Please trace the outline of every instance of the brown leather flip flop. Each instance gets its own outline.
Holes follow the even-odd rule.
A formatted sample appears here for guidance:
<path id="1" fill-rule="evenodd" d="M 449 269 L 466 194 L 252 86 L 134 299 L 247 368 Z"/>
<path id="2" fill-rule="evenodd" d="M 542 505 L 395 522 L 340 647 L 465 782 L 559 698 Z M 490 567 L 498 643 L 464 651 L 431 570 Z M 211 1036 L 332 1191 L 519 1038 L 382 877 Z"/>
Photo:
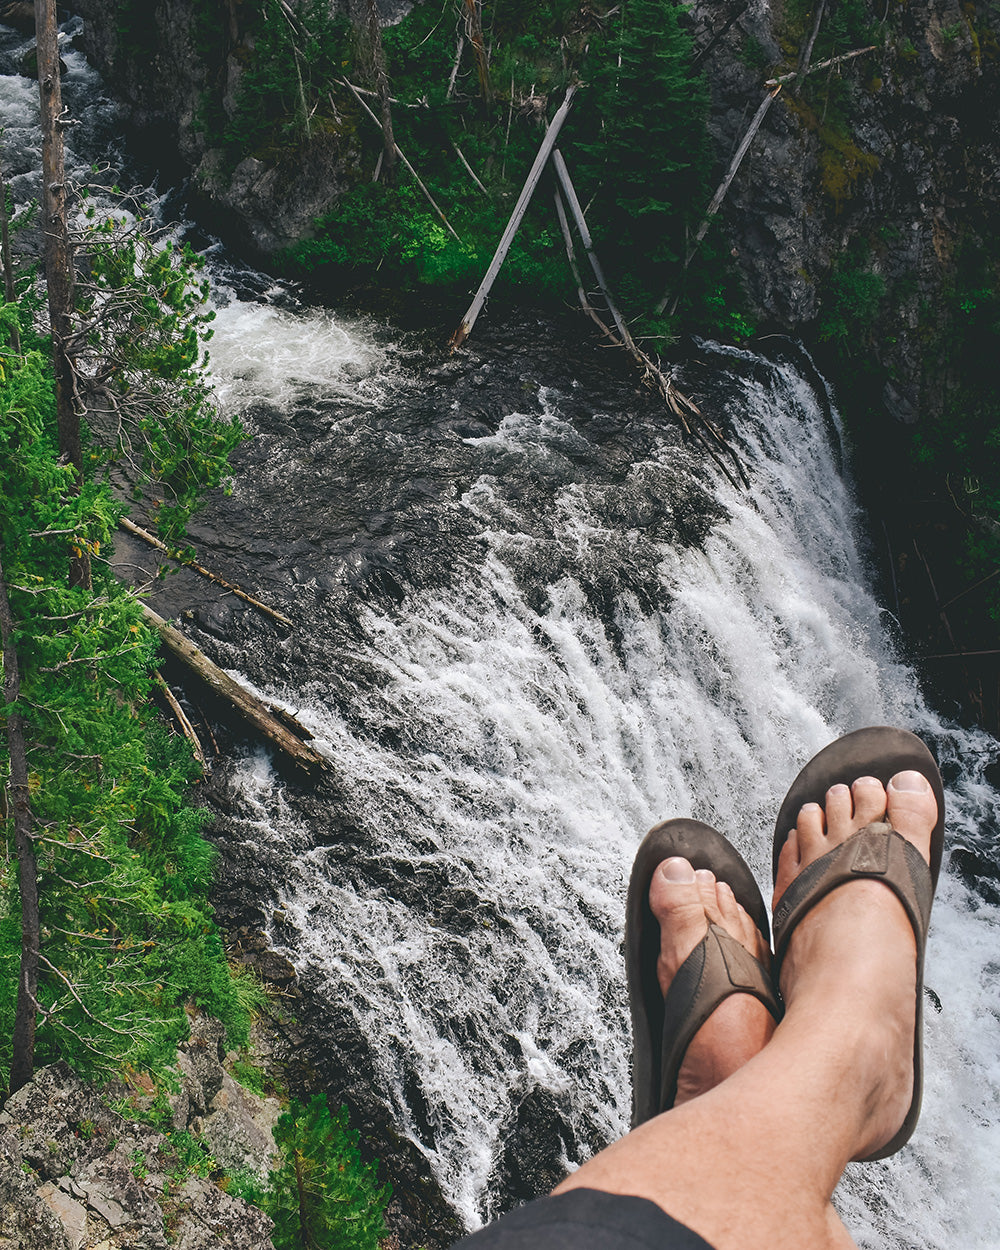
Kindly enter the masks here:
<path id="1" fill-rule="evenodd" d="M 705 823 L 679 818 L 653 827 L 640 846 L 633 865 L 628 892 L 625 934 L 626 967 L 633 1029 L 633 1128 L 674 1105 L 678 1074 L 688 1045 L 700 1027 L 724 999 L 735 993 L 750 993 L 764 1003 L 777 1021 L 782 1017 L 780 1001 L 770 972 L 720 926 L 709 925 L 709 932 L 681 965 L 664 999 L 656 975 L 661 929 L 649 906 L 649 887 L 657 865 L 675 855 L 689 860 L 695 869 L 710 868 L 718 880 L 728 883 L 768 944 L 769 936 L 767 909 L 750 868 L 726 838 Z"/>
<path id="2" fill-rule="evenodd" d="M 776 984 L 793 929 L 812 907 L 838 886 L 863 877 L 881 880 L 899 896 L 915 932 L 918 952 L 913 1094 L 910 1108 L 899 1130 L 886 1145 L 862 1161 L 883 1159 L 898 1151 L 910 1137 L 919 1117 L 922 1093 L 922 997 L 924 954 L 928 923 L 942 857 L 945 807 L 942 779 L 933 757 L 923 741 L 907 731 L 889 727 L 871 727 L 848 734 L 823 749 L 803 768 L 785 798 L 776 823 L 773 856 L 773 874 L 777 876 L 779 855 L 804 803 L 824 804 L 827 791 L 837 783 L 850 785 L 861 776 L 875 776 L 884 786 L 894 774 L 908 770 L 920 772 L 930 783 L 937 803 L 938 820 L 932 833 L 930 863 L 886 821 L 872 823 L 807 867 L 788 887 L 774 912 L 775 958 L 773 975 Z"/>

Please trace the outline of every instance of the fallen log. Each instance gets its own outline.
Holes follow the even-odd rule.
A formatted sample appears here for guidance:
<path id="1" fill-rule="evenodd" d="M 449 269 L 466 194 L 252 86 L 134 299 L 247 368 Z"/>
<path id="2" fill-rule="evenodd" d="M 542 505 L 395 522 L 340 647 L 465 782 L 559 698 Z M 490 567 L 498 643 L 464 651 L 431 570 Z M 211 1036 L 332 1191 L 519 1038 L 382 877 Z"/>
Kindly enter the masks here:
<path id="1" fill-rule="evenodd" d="M 583 310 L 593 319 L 612 342 L 624 348 L 643 369 L 645 380 L 658 391 L 668 407 L 680 420 L 686 433 L 698 438 L 710 456 L 733 486 L 738 488 L 738 484 L 719 454 L 720 449 L 729 456 L 743 485 L 748 488 L 750 483 L 740 458 L 715 426 L 692 401 L 675 387 L 672 380 L 649 354 L 636 343 L 613 299 L 604 277 L 583 212 L 568 170 L 560 152 L 557 148 L 552 155 L 554 169 L 602 294 L 614 321 L 617 333 L 605 324 L 590 305 L 582 286 L 572 247 L 572 242 L 561 201 L 557 192 L 556 204 L 571 266 L 576 277 Z"/>
<path id="2" fill-rule="evenodd" d="M 141 604 L 142 615 L 147 624 L 158 632 L 167 650 L 200 678 L 218 695 L 232 705 L 241 716 L 279 750 L 291 759 L 297 766 L 309 771 L 325 766 L 324 758 L 306 743 L 311 736 L 303 726 L 287 713 L 273 707 L 229 676 L 182 634 L 147 605 Z"/>
<path id="3" fill-rule="evenodd" d="M 869 45 L 844 54 L 830 58 L 807 68 L 803 72 L 802 76 L 818 72 L 823 69 L 831 67 L 847 61 L 861 55 L 878 50 L 878 45 Z M 797 70 L 765 81 L 765 87 L 773 87 L 793 80 L 800 76 Z"/>
<path id="4" fill-rule="evenodd" d="M 622 342 L 633 355 L 639 350 L 633 340 L 630 332 L 614 301 L 606 281 L 595 250 L 592 238 L 574 187 L 564 160 L 559 150 L 555 149 L 552 156 L 553 165 L 575 223 L 596 280 L 617 328 Z"/>
<path id="5" fill-rule="evenodd" d="M 573 83 L 567 89 L 563 102 L 550 123 L 483 281 L 462 321 L 451 337 L 450 346 L 453 351 L 463 343 L 471 331 L 479 314 L 486 302 L 491 288 L 497 277 L 532 197 L 543 170 L 571 106 L 576 87 Z"/>
<path id="6" fill-rule="evenodd" d="M 122 517 L 119 522 L 120 527 L 167 555 L 171 559 L 187 567 L 214 582 L 285 626 L 292 627 L 294 623 L 286 616 L 265 604 L 236 585 L 209 570 L 192 559 L 188 559 L 176 553 L 154 535 L 136 524 L 126 517 Z"/>

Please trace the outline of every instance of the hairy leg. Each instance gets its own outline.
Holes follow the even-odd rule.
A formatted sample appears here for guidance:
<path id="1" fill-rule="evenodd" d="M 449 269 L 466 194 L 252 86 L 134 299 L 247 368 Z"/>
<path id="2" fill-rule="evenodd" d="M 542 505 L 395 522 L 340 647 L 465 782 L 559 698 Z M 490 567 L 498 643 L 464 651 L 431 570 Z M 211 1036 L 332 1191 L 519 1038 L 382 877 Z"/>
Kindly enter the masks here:
<path id="1" fill-rule="evenodd" d="M 793 933 L 781 975 L 788 1012 L 769 1043 L 719 1084 L 639 1127 L 580 1168 L 556 1192 L 580 1186 L 649 1198 L 721 1250 L 849 1246 L 852 1242 L 828 1201 L 849 1159 L 873 1152 L 891 1137 L 906 1113 L 911 1095 L 917 945 L 909 922 L 895 895 L 880 882 L 862 879 L 834 890 L 804 918 Z M 806 805 L 781 855 L 775 900 L 809 863 L 887 812 L 893 827 L 927 857 L 937 809 L 932 790 L 918 773 L 903 773 L 892 779 L 887 790 L 871 777 L 829 790 L 824 807 Z"/>

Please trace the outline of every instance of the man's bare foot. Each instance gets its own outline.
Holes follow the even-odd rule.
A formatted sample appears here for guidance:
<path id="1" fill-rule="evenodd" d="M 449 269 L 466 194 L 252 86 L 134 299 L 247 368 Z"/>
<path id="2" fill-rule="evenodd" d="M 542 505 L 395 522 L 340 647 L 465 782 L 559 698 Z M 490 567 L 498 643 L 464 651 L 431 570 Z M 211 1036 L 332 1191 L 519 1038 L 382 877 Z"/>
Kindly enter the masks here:
<path id="1" fill-rule="evenodd" d="M 871 1091 L 854 1158 L 866 1158 L 888 1142 L 902 1124 L 912 1098 L 915 1015 L 916 941 L 912 926 L 897 896 L 883 883 L 868 877 L 835 888 L 804 916 L 792 933 L 780 973 L 780 986 L 789 1011 L 812 1011 L 829 1019 L 831 1035 L 840 1038 L 846 1080 Z M 867 825 L 884 819 L 929 861 L 931 836 L 937 817 L 937 803 L 928 781 L 918 772 L 897 773 L 885 788 L 873 777 L 861 777 L 850 786 L 836 785 L 827 792 L 824 806 L 806 803 L 780 854 L 774 897 L 775 908 L 789 885 L 803 869 Z"/>
<path id="2" fill-rule="evenodd" d="M 770 967 L 770 953 L 752 919 L 734 897 L 732 889 L 706 869 L 695 870 L 685 858 L 669 858 L 657 867 L 649 888 L 650 907 L 660 927 L 661 941 L 656 973 L 664 996 L 680 966 L 708 932 L 710 922 L 722 927 L 766 967 Z M 735 994 L 724 1000 L 692 1038 L 679 1072 L 675 1105 L 679 1105 L 718 1085 L 762 1049 L 774 1032 L 775 1023 L 766 1006 L 750 994 Z"/>

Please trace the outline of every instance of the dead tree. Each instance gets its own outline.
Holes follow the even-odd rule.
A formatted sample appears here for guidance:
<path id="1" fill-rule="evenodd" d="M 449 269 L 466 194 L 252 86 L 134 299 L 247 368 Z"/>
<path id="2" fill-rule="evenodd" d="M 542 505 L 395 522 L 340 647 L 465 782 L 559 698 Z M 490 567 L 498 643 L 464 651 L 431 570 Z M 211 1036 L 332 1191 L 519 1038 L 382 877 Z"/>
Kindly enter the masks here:
<path id="1" fill-rule="evenodd" d="M 351 0 L 350 8 L 353 23 L 358 33 L 362 61 L 365 65 L 379 101 L 380 124 L 383 137 L 383 150 L 380 160 L 381 181 L 390 186 L 395 184 L 396 176 L 397 149 L 394 138 L 389 84 L 384 52 L 380 20 L 376 0 Z"/>
<path id="2" fill-rule="evenodd" d="M 469 335 L 497 277 L 518 229 L 571 106 L 576 87 L 573 83 L 567 89 L 564 101 L 550 122 L 533 164 L 483 280 L 466 314 L 450 340 L 452 351 L 460 346 Z"/>
<path id="3" fill-rule="evenodd" d="M 40 954 L 40 922 L 37 868 L 32 832 L 33 820 L 31 811 L 24 720 L 16 709 L 20 693 L 20 670 L 13 638 L 15 625 L 10 608 L 3 568 L 0 561 L 0 636 L 2 640 L 4 679 L 4 697 L 10 773 L 7 782 L 13 814 L 16 847 L 19 870 L 19 888 L 21 907 L 21 957 L 15 1018 L 9 1093 L 15 1092 L 32 1079 L 38 1007 L 37 995 Z"/>
<path id="4" fill-rule="evenodd" d="M 193 672 L 217 695 L 228 702 L 240 715 L 299 767 L 307 771 L 323 767 L 325 763 L 323 756 L 307 744 L 310 734 L 295 718 L 256 695 L 217 666 L 194 644 L 147 605 L 140 604 L 145 623 L 157 631 L 163 644 L 171 654 Z"/>
<path id="5" fill-rule="evenodd" d="M 41 113 L 42 143 L 42 223 L 44 238 L 44 255 L 55 380 L 59 453 L 76 471 L 78 490 L 82 471 L 81 420 L 74 401 L 74 375 L 66 344 L 72 333 L 74 304 L 72 251 L 68 232 L 59 51 L 55 0 L 35 0 L 37 60 Z M 89 555 L 70 553 L 70 585 L 90 587 Z"/>
<path id="6" fill-rule="evenodd" d="M 473 47 L 476 59 L 480 93 L 484 107 L 489 109 L 493 99 L 488 60 L 483 35 L 480 0 L 463 0 L 463 10 L 466 32 Z"/>

